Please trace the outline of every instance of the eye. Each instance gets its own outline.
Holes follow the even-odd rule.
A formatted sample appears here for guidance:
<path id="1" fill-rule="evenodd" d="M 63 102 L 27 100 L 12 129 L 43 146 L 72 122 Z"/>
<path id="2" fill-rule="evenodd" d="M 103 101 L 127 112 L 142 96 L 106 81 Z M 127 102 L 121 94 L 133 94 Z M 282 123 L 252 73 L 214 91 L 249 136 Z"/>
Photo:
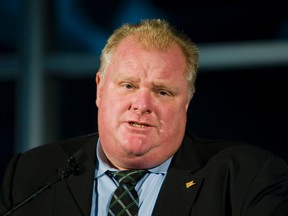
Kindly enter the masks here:
<path id="1" fill-rule="evenodd" d="M 127 89 L 132 89 L 135 87 L 130 83 L 123 83 L 122 86 Z"/>
<path id="2" fill-rule="evenodd" d="M 160 96 L 172 96 L 172 95 L 169 91 L 163 90 L 159 90 L 158 93 Z"/>

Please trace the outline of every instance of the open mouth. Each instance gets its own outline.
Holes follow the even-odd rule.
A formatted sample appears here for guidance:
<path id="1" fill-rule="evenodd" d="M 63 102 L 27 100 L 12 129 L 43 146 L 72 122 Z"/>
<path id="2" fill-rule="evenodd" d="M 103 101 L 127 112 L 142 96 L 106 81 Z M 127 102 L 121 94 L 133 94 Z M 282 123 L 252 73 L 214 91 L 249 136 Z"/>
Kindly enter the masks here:
<path id="1" fill-rule="evenodd" d="M 129 122 L 130 125 L 134 127 L 143 128 L 150 126 L 148 124 L 144 124 L 135 122 Z"/>

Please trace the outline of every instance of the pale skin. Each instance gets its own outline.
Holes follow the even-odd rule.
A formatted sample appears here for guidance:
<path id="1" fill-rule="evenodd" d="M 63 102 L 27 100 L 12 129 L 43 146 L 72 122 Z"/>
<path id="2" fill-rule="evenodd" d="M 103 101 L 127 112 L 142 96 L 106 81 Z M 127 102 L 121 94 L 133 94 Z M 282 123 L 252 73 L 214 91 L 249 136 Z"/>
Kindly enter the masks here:
<path id="1" fill-rule="evenodd" d="M 145 169 L 154 167 L 162 163 L 175 153 L 181 144 L 184 135 L 186 124 L 186 116 L 190 99 L 188 81 L 185 79 L 184 74 L 186 64 L 184 55 L 178 46 L 174 43 L 167 51 L 151 50 L 145 50 L 134 40 L 133 36 L 129 36 L 120 42 L 105 73 L 105 79 L 97 73 L 96 77 L 97 91 L 96 104 L 98 108 L 98 124 L 100 139 L 103 151 L 111 165 L 120 170 L 133 169 Z"/>

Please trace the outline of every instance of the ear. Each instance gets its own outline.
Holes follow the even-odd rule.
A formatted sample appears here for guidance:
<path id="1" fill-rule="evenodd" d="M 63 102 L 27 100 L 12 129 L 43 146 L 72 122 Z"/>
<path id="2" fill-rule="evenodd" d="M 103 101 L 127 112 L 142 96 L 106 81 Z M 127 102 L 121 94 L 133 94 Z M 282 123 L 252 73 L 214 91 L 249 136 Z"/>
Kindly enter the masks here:
<path id="1" fill-rule="evenodd" d="M 188 111 L 189 105 L 193 97 L 192 95 L 192 97 L 188 99 L 186 104 L 185 105 L 186 113 Z"/>
<path id="2" fill-rule="evenodd" d="M 98 71 L 96 74 L 95 80 L 96 86 L 96 106 L 99 107 L 99 105 L 101 98 L 102 85 L 101 80 L 102 82 L 102 77 Z"/>

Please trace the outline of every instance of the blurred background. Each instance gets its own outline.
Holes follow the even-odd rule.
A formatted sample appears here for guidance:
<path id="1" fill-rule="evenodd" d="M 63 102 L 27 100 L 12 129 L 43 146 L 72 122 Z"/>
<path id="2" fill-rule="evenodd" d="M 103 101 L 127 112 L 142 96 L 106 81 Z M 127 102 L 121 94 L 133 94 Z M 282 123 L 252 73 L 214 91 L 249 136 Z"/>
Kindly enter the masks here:
<path id="1" fill-rule="evenodd" d="M 192 40 L 198 44 L 200 51 L 200 68 L 196 88 L 196 94 L 189 107 L 187 129 L 199 136 L 211 139 L 230 139 L 246 142 L 269 150 L 288 160 L 287 137 L 288 107 L 287 103 L 288 77 L 288 9 L 276 1 L 268 4 L 234 3 L 213 3 L 204 0 L 188 3 L 181 0 L 171 3 L 158 0 L 116 0 L 104 1 L 82 0 L 12 0 L 6 1 L 0 0 L 0 180 L 8 162 L 15 154 L 49 142 L 92 133 L 97 130 L 97 110 L 95 106 L 95 74 L 99 66 L 99 56 L 106 40 L 114 29 L 125 22 L 136 22 L 145 18 L 166 18 L 170 23 L 190 36 Z"/>

